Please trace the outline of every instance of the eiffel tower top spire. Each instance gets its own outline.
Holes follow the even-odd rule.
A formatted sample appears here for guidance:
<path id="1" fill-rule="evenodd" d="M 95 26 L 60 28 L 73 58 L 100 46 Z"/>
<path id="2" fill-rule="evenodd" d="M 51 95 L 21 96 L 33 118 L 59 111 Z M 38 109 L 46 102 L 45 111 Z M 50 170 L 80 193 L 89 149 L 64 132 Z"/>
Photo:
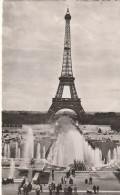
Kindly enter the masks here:
<path id="1" fill-rule="evenodd" d="M 73 77 L 72 67 L 71 52 L 71 44 L 70 29 L 70 23 L 71 17 L 68 6 L 67 8 L 67 12 L 65 16 L 65 32 L 64 45 L 63 60 L 62 68 L 61 77 Z"/>

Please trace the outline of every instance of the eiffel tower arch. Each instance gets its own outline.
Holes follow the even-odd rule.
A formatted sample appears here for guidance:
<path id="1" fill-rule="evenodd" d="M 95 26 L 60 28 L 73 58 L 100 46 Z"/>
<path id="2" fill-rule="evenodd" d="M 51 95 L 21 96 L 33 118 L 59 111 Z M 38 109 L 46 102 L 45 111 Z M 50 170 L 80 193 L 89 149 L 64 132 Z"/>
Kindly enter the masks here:
<path id="1" fill-rule="evenodd" d="M 86 121 L 87 117 L 86 118 L 86 114 L 81 104 L 81 102 L 80 98 L 78 98 L 77 92 L 76 90 L 74 81 L 75 79 L 73 76 L 72 66 L 71 53 L 71 45 L 70 28 L 70 24 L 71 16 L 69 12 L 69 10 L 67 7 L 67 12 L 65 16 L 65 33 L 64 44 L 63 61 L 61 75 L 59 78 L 59 83 L 55 98 L 52 99 L 52 104 L 49 109 L 47 113 L 47 118 L 45 119 L 49 120 L 52 119 L 56 112 L 62 109 L 70 109 L 74 111 L 76 111 L 75 112 L 81 120 L 82 121 Z M 69 86 L 71 98 L 62 98 L 63 92 L 65 86 Z"/>

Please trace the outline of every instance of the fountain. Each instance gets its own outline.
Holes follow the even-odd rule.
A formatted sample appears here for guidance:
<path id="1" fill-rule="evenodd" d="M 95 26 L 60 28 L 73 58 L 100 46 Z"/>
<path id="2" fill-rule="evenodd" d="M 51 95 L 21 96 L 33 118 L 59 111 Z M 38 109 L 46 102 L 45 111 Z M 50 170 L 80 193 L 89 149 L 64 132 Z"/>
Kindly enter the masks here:
<path id="1" fill-rule="evenodd" d="M 100 148 L 97 148 L 93 151 L 95 151 L 94 156 L 94 167 L 99 167 L 103 164 L 102 161 L 102 155 L 100 150 L 98 149 Z"/>
<path id="2" fill-rule="evenodd" d="M 28 129 L 27 127 L 26 141 L 25 140 L 24 153 L 24 158 L 33 158 L 34 156 L 34 140 L 33 131 L 31 127 L 29 127 Z"/>
<path id="3" fill-rule="evenodd" d="M 111 160 L 111 153 L 109 148 L 107 156 L 107 162 L 109 163 Z"/>
<path id="4" fill-rule="evenodd" d="M 51 163 L 55 165 L 63 166 L 67 166 L 73 163 L 75 159 L 76 161 L 89 164 L 91 166 L 98 167 L 102 166 L 103 162 L 102 161 L 102 153 L 100 149 L 98 148 L 93 149 L 85 139 L 83 135 L 71 124 L 66 122 L 65 124 L 64 122 L 59 125 L 58 126 L 58 135 L 57 139 L 53 144 L 50 150 L 47 160 Z"/>
<path id="5" fill-rule="evenodd" d="M 45 159 L 46 149 L 45 151 L 45 146 L 43 146 L 43 159 Z"/>
<path id="6" fill-rule="evenodd" d="M 76 129 L 72 127 L 69 129 L 65 129 L 65 127 L 63 128 L 61 128 L 59 132 L 57 141 L 53 144 L 51 148 L 48 156 L 48 160 L 52 163 L 58 165 L 67 166 L 75 161 L 73 160 L 76 159 L 77 161 L 81 161 L 84 162 L 84 157 L 83 144 L 84 138 L 83 140 L 83 135 L 80 134 Z"/>
<path id="7" fill-rule="evenodd" d="M 37 159 L 41 159 L 41 152 L 40 143 L 38 143 L 37 146 L 37 153 L 36 157 Z"/>
<path id="8" fill-rule="evenodd" d="M 18 154 L 17 158 L 20 158 L 21 156 L 20 152 L 20 148 L 18 148 Z"/>
<path id="9" fill-rule="evenodd" d="M 68 122 L 65 118 L 65 120 L 61 120 L 61 124 L 59 120 L 58 120 L 55 125 L 56 132 L 57 136 L 57 140 L 55 139 L 49 151 L 49 153 L 47 159 L 51 164 L 61 166 L 67 166 L 71 164 L 74 164 L 74 159 L 77 162 L 83 163 L 86 167 L 100 167 L 102 166 L 104 162 L 102 160 L 102 150 L 99 145 L 96 144 L 97 148 L 93 148 L 94 144 L 91 146 L 82 134 L 75 127 L 78 123 L 76 121 L 76 125 L 71 120 L 70 118 Z M 14 150 L 12 151 L 15 151 L 15 158 L 19 158 L 23 157 L 21 169 L 28 168 L 29 168 L 28 163 L 29 165 L 30 160 L 35 157 L 38 161 L 42 158 L 45 159 L 46 155 L 46 145 L 42 146 L 42 141 L 41 144 L 38 141 L 38 139 L 34 141 L 33 130 L 34 128 L 27 125 L 24 130 L 26 131 L 25 137 L 26 138 L 22 140 L 22 145 L 21 143 L 18 145 L 19 142 L 16 141 Z M 119 145 L 115 143 L 112 147 L 109 147 L 109 150 L 104 154 L 103 152 L 103 159 L 105 159 L 105 163 L 109 163 L 111 161 L 117 162 L 120 157 L 120 147 Z M 4 155 L 6 158 L 10 158 L 10 144 L 6 143 L 5 142 L 4 149 Z M 36 151 L 34 156 L 34 143 L 35 144 Z M 48 125 L 50 130 L 51 126 Z M 13 152 L 11 152 L 12 156 Z M 42 129 L 44 129 L 43 126 Z"/>
<path id="10" fill-rule="evenodd" d="M 119 161 L 120 159 L 120 146 L 117 146 L 117 157 Z"/>
<path id="11" fill-rule="evenodd" d="M 4 157 L 9 158 L 10 158 L 10 145 L 6 143 L 5 142 L 4 151 Z"/>
<path id="12" fill-rule="evenodd" d="M 16 147 L 15 154 L 15 158 L 18 158 L 18 142 L 16 142 Z"/>
<path id="13" fill-rule="evenodd" d="M 7 157 L 7 144 L 5 144 L 4 147 L 4 157 Z"/>
<path id="14" fill-rule="evenodd" d="M 12 157 L 10 164 L 9 177 L 10 178 L 14 178 L 15 166 L 15 162 Z"/>
<path id="15" fill-rule="evenodd" d="M 114 148 L 113 151 L 113 160 L 116 161 L 117 159 L 117 148 Z"/>

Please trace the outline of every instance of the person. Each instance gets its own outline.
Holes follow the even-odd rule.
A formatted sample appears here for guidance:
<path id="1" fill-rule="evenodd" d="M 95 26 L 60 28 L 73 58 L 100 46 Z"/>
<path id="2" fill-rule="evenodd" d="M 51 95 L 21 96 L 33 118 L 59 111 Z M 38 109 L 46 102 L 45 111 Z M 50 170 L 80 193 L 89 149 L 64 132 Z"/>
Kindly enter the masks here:
<path id="1" fill-rule="evenodd" d="M 52 182 L 51 184 L 52 190 L 55 190 L 55 183 Z"/>
<path id="2" fill-rule="evenodd" d="M 61 179 L 61 183 L 63 184 L 64 183 L 63 176 Z"/>
<path id="3" fill-rule="evenodd" d="M 95 195 L 96 193 L 96 186 L 94 184 L 93 189 Z"/>
<path id="4" fill-rule="evenodd" d="M 88 179 L 86 177 L 85 182 L 85 184 L 88 184 Z"/>
<path id="5" fill-rule="evenodd" d="M 68 195 L 68 189 L 66 184 L 65 183 L 64 191 L 64 195 Z"/>
<path id="6" fill-rule="evenodd" d="M 27 193 L 27 183 L 28 185 L 27 180 L 23 186 L 23 191 L 24 195 L 28 194 Z"/>
<path id="7" fill-rule="evenodd" d="M 73 168 L 73 174 L 75 178 L 75 172 L 76 174 L 75 168 Z"/>
<path id="8" fill-rule="evenodd" d="M 36 190 L 36 195 L 40 195 L 40 188 L 38 186 Z"/>
<path id="9" fill-rule="evenodd" d="M 75 184 L 74 189 L 74 195 L 77 195 L 77 186 Z"/>
<path id="10" fill-rule="evenodd" d="M 59 183 L 56 188 L 56 195 L 59 195 L 59 189 L 60 191 L 59 185 Z"/>
<path id="11" fill-rule="evenodd" d="M 40 184 L 40 192 L 43 192 L 42 188 L 42 184 Z"/>
<path id="12" fill-rule="evenodd" d="M 28 192 L 32 190 L 32 185 L 30 181 L 27 186 Z"/>
<path id="13" fill-rule="evenodd" d="M 66 172 L 66 177 L 69 178 L 70 176 L 70 170 Z"/>
<path id="14" fill-rule="evenodd" d="M 49 194 L 52 195 L 52 187 L 50 185 L 49 190 Z"/>
<path id="15" fill-rule="evenodd" d="M 50 191 L 51 184 L 49 183 L 48 187 Z"/>
<path id="16" fill-rule="evenodd" d="M 18 189 L 18 194 L 21 194 L 21 184 L 19 184 Z"/>
<path id="17" fill-rule="evenodd" d="M 65 175 L 64 179 L 66 185 L 67 182 L 67 177 Z"/>
<path id="18" fill-rule="evenodd" d="M 22 188 L 26 181 L 26 178 L 24 177 L 21 183 L 21 188 Z"/>
<path id="19" fill-rule="evenodd" d="M 32 166 L 33 166 L 35 162 L 33 158 L 32 158 L 30 163 L 31 165 Z"/>
<path id="20" fill-rule="evenodd" d="M 70 169 L 68 172 L 68 177 L 70 177 Z"/>
<path id="21" fill-rule="evenodd" d="M 71 177 L 69 180 L 69 184 L 73 184 L 73 179 Z"/>
<path id="22" fill-rule="evenodd" d="M 98 194 L 99 192 L 99 188 L 98 184 L 96 188 L 97 192 Z"/>
<path id="23" fill-rule="evenodd" d="M 72 166 L 71 170 L 72 176 L 74 173 L 73 167 Z"/>
<path id="24" fill-rule="evenodd" d="M 91 176 L 89 179 L 89 184 L 92 184 L 92 180 L 93 180 Z"/>
<path id="25" fill-rule="evenodd" d="M 62 184 L 60 182 L 59 186 L 59 190 L 62 190 Z"/>
<path id="26" fill-rule="evenodd" d="M 52 169 L 52 173 L 54 174 L 54 169 Z"/>
<path id="27" fill-rule="evenodd" d="M 92 190 L 88 189 L 87 190 L 87 194 L 92 194 Z"/>
<path id="28" fill-rule="evenodd" d="M 71 186 L 68 186 L 68 195 L 72 195 L 72 190 L 73 190 Z"/>
<path id="29" fill-rule="evenodd" d="M 75 168 L 73 166 L 72 170 L 72 174 L 75 178 Z"/>
<path id="30" fill-rule="evenodd" d="M 52 180 L 54 180 L 54 170 L 52 170 Z"/>

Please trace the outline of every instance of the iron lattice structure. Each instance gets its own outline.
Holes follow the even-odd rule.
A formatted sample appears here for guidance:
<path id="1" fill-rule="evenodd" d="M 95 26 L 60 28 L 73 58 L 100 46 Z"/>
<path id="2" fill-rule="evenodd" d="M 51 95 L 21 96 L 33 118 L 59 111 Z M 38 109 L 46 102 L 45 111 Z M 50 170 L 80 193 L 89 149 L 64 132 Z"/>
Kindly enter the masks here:
<path id="1" fill-rule="evenodd" d="M 69 12 L 69 10 L 67 7 L 67 12 L 65 16 L 65 33 L 64 46 L 63 61 L 61 75 L 59 78 L 59 84 L 55 98 L 53 98 L 51 107 L 49 109 L 47 115 L 47 120 L 51 119 L 55 114 L 58 111 L 66 108 L 71 109 L 76 112 L 76 113 L 81 120 L 82 121 L 86 121 L 86 114 L 83 108 L 82 107 L 80 98 L 78 98 L 77 92 L 76 90 L 74 81 L 75 79 L 73 76 L 72 66 L 71 53 L 71 43 L 70 28 L 70 24 L 71 16 Z M 65 86 L 69 86 L 70 90 L 71 98 L 62 98 L 64 87 Z"/>

